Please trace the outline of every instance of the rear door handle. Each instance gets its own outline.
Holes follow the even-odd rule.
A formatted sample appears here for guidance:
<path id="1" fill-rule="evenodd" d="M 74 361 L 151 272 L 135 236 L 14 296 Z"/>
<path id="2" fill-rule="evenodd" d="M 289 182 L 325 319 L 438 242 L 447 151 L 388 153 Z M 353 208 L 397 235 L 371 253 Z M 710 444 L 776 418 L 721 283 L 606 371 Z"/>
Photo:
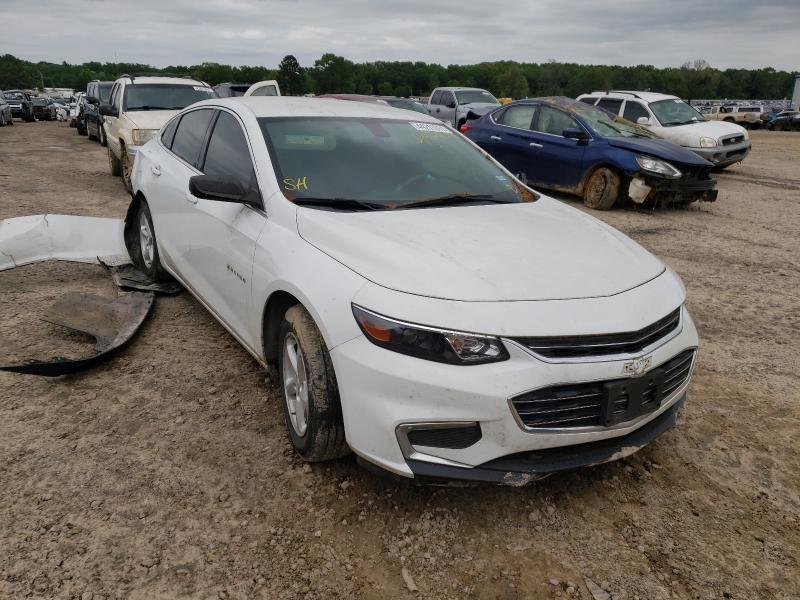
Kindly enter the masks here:
<path id="1" fill-rule="evenodd" d="M 154 166 L 151 166 L 151 173 L 155 176 L 159 176 L 161 175 L 161 171 L 160 166 L 156 165 L 152 165 Z"/>
<path id="2" fill-rule="evenodd" d="M 499 136 L 492 135 L 491 137 L 490 135 L 490 140 L 495 141 L 500 141 L 503 139 Z"/>
<path id="3" fill-rule="evenodd" d="M 538 143 L 532 142 L 528 145 L 531 147 L 537 149 L 539 149 L 543 147 L 543 145 Z"/>

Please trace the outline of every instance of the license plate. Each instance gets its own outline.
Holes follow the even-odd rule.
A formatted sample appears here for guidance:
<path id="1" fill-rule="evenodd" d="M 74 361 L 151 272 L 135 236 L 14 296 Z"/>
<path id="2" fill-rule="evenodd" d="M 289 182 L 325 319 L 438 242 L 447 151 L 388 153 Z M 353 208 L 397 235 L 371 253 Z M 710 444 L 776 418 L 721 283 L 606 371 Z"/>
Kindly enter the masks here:
<path id="1" fill-rule="evenodd" d="M 604 397 L 601 415 L 601 424 L 608 426 L 634 419 L 645 414 L 651 413 L 659 407 L 663 398 L 663 386 L 666 372 L 662 369 L 655 369 L 644 375 L 633 378 L 613 381 L 604 384 Z"/>

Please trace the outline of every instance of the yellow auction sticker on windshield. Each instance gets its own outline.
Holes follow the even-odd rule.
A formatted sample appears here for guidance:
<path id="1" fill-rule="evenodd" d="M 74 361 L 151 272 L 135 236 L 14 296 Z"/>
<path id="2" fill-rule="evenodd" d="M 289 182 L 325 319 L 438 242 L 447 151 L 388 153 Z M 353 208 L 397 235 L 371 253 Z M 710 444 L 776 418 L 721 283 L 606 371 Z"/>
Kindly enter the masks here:
<path id="1" fill-rule="evenodd" d="M 452 131 L 445 126 L 433 123 L 411 122 L 410 125 L 419 131 L 425 132 L 438 133 L 452 133 Z"/>
<path id="2" fill-rule="evenodd" d="M 284 139 L 287 145 L 317 146 L 321 146 L 325 145 L 325 136 L 309 135 L 287 134 Z"/>

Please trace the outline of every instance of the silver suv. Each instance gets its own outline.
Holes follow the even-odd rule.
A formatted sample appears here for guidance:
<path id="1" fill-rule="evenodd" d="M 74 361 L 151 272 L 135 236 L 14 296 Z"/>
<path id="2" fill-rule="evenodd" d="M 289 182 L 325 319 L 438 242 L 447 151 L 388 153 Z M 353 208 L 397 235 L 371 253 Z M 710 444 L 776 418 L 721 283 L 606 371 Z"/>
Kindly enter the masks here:
<path id="1" fill-rule="evenodd" d="M 464 87 L 441 87 L 434 89 L 430 97 L 427 106 L 428 111 L 431 115 L 460 129 L 467 120 L 475 119 L 500 106 L 500 104 L 492 94 L 484 89 Z"/>

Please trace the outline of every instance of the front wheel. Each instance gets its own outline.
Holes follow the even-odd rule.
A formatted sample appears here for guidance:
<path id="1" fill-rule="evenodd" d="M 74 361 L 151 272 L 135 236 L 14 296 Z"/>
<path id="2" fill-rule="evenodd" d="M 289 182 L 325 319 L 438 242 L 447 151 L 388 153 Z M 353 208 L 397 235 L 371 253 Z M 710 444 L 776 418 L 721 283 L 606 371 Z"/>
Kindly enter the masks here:
<path id="1" fill-rule="evenodd" d="M 339 392 L 331 359 L 322 337 L 310 314 L 299 304 L 288 309 L 280 328 L 278 366 L 282 389 L 284 413 L 288 434 L 294 448 L 306 461 L 315 462 L 333 459 L 347 455 L 350 451 L 346 441 Z"/>
<path id="2" fill-rule="evenodd" d="M 153 281 L 167 281 L 171 278 L 164 270 L 160 262 L 160 256 L 151 214 L 147 202 L 142 199 L 134 216 L 134 235 L 130 237 L 129 250 L 133 263 Z"/>
<path id="3" fill-rule="evenodd" d="M 101 146 L 106 147 L 107 145 L 107 140 L 105 132 L 102 124 L 101 122 L 98 126 L 98 140 L 101 145 Z"/>
<path id="4" fill-rule="evenodd" d="M 592 173 L 585 186 L 583 193 L 584 202 L 586 206 L 598 210 L 608 210 L 612 208 L 619 195 L 621 181 L 619 176 L 609 168 L 601 167 Z"/>
<path id="5" fill-rule="evenodd" d="M 121 170 L 121 164 L 119 159 L 114 155 L 112 150 L 110 146 L 108 146 L 107 149 L 108 160 L 111 174 L 113 176 L 120 176 L 122 171 Z"/>
<path id="6" fill-rule="evenodd" d="M 122 181 L 126 189 L 130 194 L 132 191 L 132 182 L 131 184 L 132 166 L 131 161 L 127 151 L 123 145 L 122 149 L 121 168 Z"/>

